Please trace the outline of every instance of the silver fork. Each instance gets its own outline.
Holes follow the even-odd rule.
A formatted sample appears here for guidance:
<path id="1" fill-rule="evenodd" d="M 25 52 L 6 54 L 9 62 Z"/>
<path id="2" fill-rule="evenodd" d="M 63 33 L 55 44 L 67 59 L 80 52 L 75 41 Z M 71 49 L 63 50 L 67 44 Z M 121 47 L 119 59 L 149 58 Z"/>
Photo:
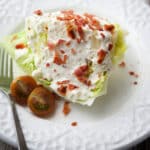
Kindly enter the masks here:
<path id="1" fill-rule="evenodd" d="M 15 104 L 12 99 L 13 98 L 9 92 L 9 90 L 10 84 L 13 79 L 13 62 L 12 60 L 5 51 L 4 49 L 0 49 L 0 91 L 7 96 L 10 100 L 10 104 L 12 109 L 13 117 L 16 129 L 18 144 L 18 149 L 21 150 L 28 150 L 25 140 L 20 123 L 19 118 L 17 113 Z"/>

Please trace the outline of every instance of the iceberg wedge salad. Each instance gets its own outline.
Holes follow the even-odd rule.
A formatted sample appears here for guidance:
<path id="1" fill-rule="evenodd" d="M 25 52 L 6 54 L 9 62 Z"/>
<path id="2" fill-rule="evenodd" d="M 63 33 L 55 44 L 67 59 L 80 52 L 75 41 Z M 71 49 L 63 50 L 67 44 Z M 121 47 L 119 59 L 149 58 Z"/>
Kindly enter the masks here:
<path id="1" fill-rule="evenodd" d="M 45 86 L 49 88 L 60 96 L 72 102 L 79 103 L 85 105 L 91 105 L 97 97 L 106 94 L 107 90 L 107 84 L 110 74 L 113 65 L 117 64 L 124 54 L 126 49 L 126 46 L 124 40 L 124 33 L 121 29 L 119 25 L 114 24 L 110 22 L 105 19 L 100 18 L 94 15 L 86 13 L 82 14 L 77 13 L 72 10 L 68 10 L 60 11 L 49 13 L 48 12 L 44 13 L 38 9 L 33 15 L 26 18 L 25 24 L 25 28 L 20 32 L 10 36 L 6 38 L 3 45 L 7 49 L 9 53 L 13 58 L 25 72 L 32 75 L 35 79 Z"/>

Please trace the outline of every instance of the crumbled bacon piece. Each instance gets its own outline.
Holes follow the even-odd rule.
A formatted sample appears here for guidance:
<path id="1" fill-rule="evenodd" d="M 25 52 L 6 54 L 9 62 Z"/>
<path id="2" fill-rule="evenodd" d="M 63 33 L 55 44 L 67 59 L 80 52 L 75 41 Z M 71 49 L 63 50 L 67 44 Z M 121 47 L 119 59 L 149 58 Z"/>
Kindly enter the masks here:
<path id="1" fill-rule="evenodd" d="M 78 26 L 78 32 L 81 40 L 84 40 L 84 33 L 82 27 Z"/>
<path id="2" fill-rule="evenodd" d="M 68 15 L 68 16 L 61 17 L 57 17 L 58 20 L 63 21 L 68 21 L 73 19 L 73 16 L 72 15 Z"/>
<path id="3" fill-rule="evenodd" d="M 104 27 L 104 29 L 108 31 L 113 32 L 114 28 L 115 28 L 114 25 L 110 24 L 110 25 L 105 24 Z"/>
<path id="4" fill-rule="evenodd" d="M 99 21 L 95 19 L 93 19 L 91 23 L 91 25 L 95 27 L 96 29 L 101 31 L 102 29 Z"/>
<path id="5" fill-rule="evenodd" d="M 45 26 L 45 30 L 48 30 L 48 26 Z"/>
<path id="6" fill-rule="evenodd" d="M 68 58 L 68 56 L 66 55 L 64 55 L 64 60 L 63 61 L 65 65 Z"/>
<path id="7" fill-rule="evenodd" d="M 75 89 L 80 87 L 77 86 L 72 84 L 68 84 L 68 88 L 70 91 Z"/>
<path id="8" fill-rule="evenodd" d="M 57 64 L 58 65 L 64 64 L 64 62 L 57 51 L 56 50 L 53 62 Z"/>
<path id="9" fill-rule="evenodd" d="M 67 43 L 66 41 L 66 46 L 70 46 L 71 42 L 72 41 L 68 41 Z"/>
<path id="10" fill-rule="evenodd" d="M 61 13 L 68 14 L 73 14 L 75 12 L 72 10 L 62 10 Z"/>
<path id="11" fill-rule="evenodd" d="M 57 90 L 61 95 L 65 96 L 67 92 L 67 86 L 65 85 L 59 85 L 61 86 L 57 88 Z"/>
<path id="12" fill-rule="evenodd" d="M 113 44 L 110 43 L 108 46 L 108 50 L 111 51 L 113 47 Z"/>
<path id="13" fill-rule="evenodd" d="M 63 55 L 65 52 L 64 50 L 60 50 L 60 51 Z"/>
<path id="14" fill-rule="evenodd" d="M 20 44 L 16 44 L 15 48 L 18 49 L 23 49 L 27 46 L 23 43 L 18 43 Z"/>
<path id="15" fill-rule="evenodd" d="M 54 50 L 56 46 L 57 45 L 51 42 L 48 42 L 47 45 L 50 51 Z"/>
<path id="16" fill-rule="evenodd" d="M 102 33 L 99 34 L 101 35 L 103 39 L 105 39 L 105 35 Z"/>
<path id="17" fill-rule="evenodd" d="M 90 29 L 95 30 L 95 29 L 98 30 L 102 31 L 103 30 L 100 24 L 99 20 L 98 20 L 95 18 L 94 17 L 96 16 L 86 13 L 83 15 L 87 18 L 85 19 L 88 23 L 88 25 Z"/>
<path id="18" fill-rule="evenodd" d="M 67 84 L 71 81 L 69 80 L 65 80 L 61 81 L 58 81 L 57 84 L 59 85 L 63 84 Z"/>
<path id="19" fill-rule="evenodd" d="M 68 36 L 73 39 L 77 38 L 76 37 L 75 28 L 72 26 L 74 25 L 68 24 L 67 27 Z"/>
<path id="20" fill-rule="evenodd" d="M 63 111 L 64 115 L 68 115 L 70 113 L 71 109 L 69 104 L 71 103 L 67 102 L 64 102 L 64 104 Z"/>
<path id="21" fill-rule="evenodd" d="M 81 38 L 77 38 L 77 43 L 80 44 L 81 42 Z"/>
<path id="22" fill-rule="evenodd" d="M 94 15 L 87 13 L 86 13 L 83 15 L 90 19 L 93 19 Z"/>
<path id="23" fill-rule="evenodd" d="M 88 86 L 92 85 L 91 84 L 91 81 L 89 80 L 85 77 L 78 77 L 78 80 Z"/>
<path id="24" fill-rule="evenodd" d="M 129 71 L 129 75 L 133 76 L 134 74 L 134 72 L 133 71 Z"/>
<path id="25" fill-rule="evenodd" d="M 97 60 L 98 64 L 101 64 L 105 58 L 107 53 L 107 52 L 102 49 L 102 50 L 99 51 L 97 55 L 98 55 L 98 62 Z"/>
<path id="26" fill-rule="evenodd" d="M 135 85 L 137 85 L 139 83 L 136 81 L 132 83 Z"/>
<path id="27" fill-rule="evenodd" d="M 81 66 L 75 70 L 74 75 L 75 73 L 75 75 L 80 77 L 81 76 L 85 76 L 86 73 L 87 75 L 88 67 L 87 65 L 82 65 L 84 66 Z"/>
<path id="28" fill-rule="evenodd" d="M 129 75 L 134 76 L 136 78 L 140 77 L 139 76 L 138 74 L 132 71 L 129 71 Z"/>
<path id="29" fill-rule="evenodd" d="M 68 56 L 66 55 L 64 55 L 63 60 L 61 57 L 59 53 L 60 52 L 55 51 L 55 54 L 53 62 L 57 64 L 57 65 L 66 64 L 66 62 L 68 58 Z"/>
<path id="30" fill-rule="evenodd" d="M 46 67 L 50 67 L 50 63 L 46 63 Z"/>
<path id="31" fill-rule="evenodd" d="M 71 52 L 74 56 L 76 54 L 76 50 L 73 48 L 72 47 Z"/>
<path id="32" fill-rule="evenodd" d="M 64 44 L 66 41 L 62 39 L 59 39 L 57 43 L 58 46 Z"/>
<path id="33" fill-rule="evenodd" d="M 85 26 L 88 22 L 88 21 L 79 15 L 75 15 L 74 21 L 75 25 L 80 27 Z"/>
<path id="34" fill-rule="evenodd" d="M 36 10 L 35 9 L 34 14 L 41 16 L 43 14 L 41 10 L 39 9 L 40 10 Z"/>
<path id="35" fill-rule="evenodd" d="M 73 126 L 77 126 L 79 124 L 76 122 L 72 122 L 71 125 Z"/>
<path id="36" fill-rule="evenodd" d="M 89 66 L 88 65 L 84 65 L 82 66 L 81 66 L 74 71 L 74 75 L 76 76 L 78 80 L 88 86 L 92 85 L 91 84 L 91 82 L 92 81 L 88 80 L 89 72 Z"/>
<path id="37" fill-rule="evenodd" d="M 119 68 L 120 67 L 124 68 L 126 65 L 124 61 L 123 61 L 119 64 Z"/>

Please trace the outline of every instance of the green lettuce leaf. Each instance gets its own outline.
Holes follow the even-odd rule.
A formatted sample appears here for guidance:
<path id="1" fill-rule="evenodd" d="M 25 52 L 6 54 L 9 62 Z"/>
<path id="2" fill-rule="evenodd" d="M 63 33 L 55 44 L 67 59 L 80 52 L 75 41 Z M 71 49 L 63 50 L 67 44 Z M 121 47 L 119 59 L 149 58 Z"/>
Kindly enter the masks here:
<path id="1" fill-rule="evenodd" d="M 117 31 L 117 40 L 116 38 L 114 49 L 112 53 L 112 61 L 115 65 L 116 64 L 122 59 L 127 48 L 124 37 L 126 37 L 124 35 L 124 31 L 121 29 L 119 25 L 115 25 L 115 27 Z"/>
<path id="2" fill-rule="evenodd" d="M 31 74 L 36 68 L 34 62 L 34 58 L 31 49 L 27 48 L 27 52 L 19 57 L 17 58 L 15 54 L 15 48 L 16 44 L 22 43 L 27 44 L 27 41 L 25 31 L 20 31 L 22 32 L 19 32 L 10 36 L 6 37 L 0 44 L 10 55 L 17 63 L 21 69 L 27 73 L 27 74 Z"/>

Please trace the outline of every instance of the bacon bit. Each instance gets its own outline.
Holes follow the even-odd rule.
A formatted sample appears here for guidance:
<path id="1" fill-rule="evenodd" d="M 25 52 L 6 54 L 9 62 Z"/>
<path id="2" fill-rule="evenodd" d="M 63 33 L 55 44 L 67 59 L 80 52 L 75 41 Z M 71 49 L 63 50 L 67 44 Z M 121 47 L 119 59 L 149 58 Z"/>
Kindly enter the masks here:
<path id="1" fill-rule="evenodd" d="M 71 42 L 72 41 L 68 41 L 67 43 L 66 41 L 66 46 L 70 46 Z"/>
<path id="2" fill-rule="evenodd" d="M 80 45 L 81 41 L 81 38 L 77 38 L 77 41 Z"/>
<path id="3" fill-rule="evenodd" d="M 84 33 L 82 27 L 79 27 L 78 25 L 78 32 L 81 40 L 84 40 Z"/>
<path id="4" fill-rule="evenodd" d="M 65 54 L 64 57 L 63 63 L 66 64 L 66 62 L 68 58 L 67 54 L 66 56 Z"/>
<path id="5" fill-rule="evenodd" d="M 103 30 L 100 24 L 99 20 L 98 20 L 94 18 L 96 16 L 89 14 L 86 13 L 86 14 L 83 15 L 85 16 L 88 23 L 89 28 L 93 30 L 96 30 L 94 29 L 102 31 Z"/>
<path id="6" fill-rule="evenodd" d="M 113 32 L 114 28 L 115 28 L 114 25 L 106 25 L 108 24 L 104 25 L 104 29 L 108 31 Z"/>
<path id="7" fill-rule="evenodd" d="M 45 30 L 48 30 L 48 28 L 49 27 L 45 26 Z"/>
<path id="8" fill-rule="evenodd" d="M 101 31 L 102 29 L 102 28 L 99 21 L 95 19 L 93 19 L 91 23 L 96 29 Z"/>
<path id="9" fill-rule="evenodd" d="M 75 15 L 74 21 L 76 26 L 77 26 L 81 27 L 86 25 L 87 23 L 88 25 L 88 20 L 84 18 L 83 18 L 79 15 Z"/>
<path id="10" fill-rule="evenodd" d="M 132 83 L 135 85 L 137 85 L 139 83 L 136 81 Z"/>
<path id="11" fill-rule="evenodd" d="M 86 13 L 83 15 L 90 19 L 93 19 L 94 15 L 87 13 Z"/>
<path id="12" fill-rule="evenodd" d="M 63 10 L 65 11 L 61 11 L 64 15 L 64 17 L 57 17 L 58 20 L 63 21 L 68 21 L 74 19 L 74 17 L 73 10 Z"/>
<path id="13" fill-rule="evenodd" d="M 69 80 L 65 80 L 61 81 L 58 81 L 57 84 L 59 85 L 63 84 L 67 84 L 71 81 Z"/>
<path id="14" fill-rule="evenodd" d="M 62 39 L 59 39 L 57 43 L 58 46 L 64 44 L 66 41 Z"/>
<path id="15" fill-rule="evenodd" d="M 79 124 L 76 122 L 72 122 L 71 125 L 73 126 L 77 126 Z"/>
<path id="16" fill-rule="evenodd" d="M 67 86 L 63 85 L 60 85 L 59 89 L 58 87 L 57 90 L 61 95 L 65 96 L 67 91 Z"/>
<path id="17" fill-rule="evenodd" d="M 74 19 L 73 16 L 69 15 L 71 16 L 67 15 L 69 16 L 61 17 L 57 17 L 57 20 L 64 21 L 68 21 Z"/>
<path id="18" fill-rule="evenodd" d="M 20 43 L 16 45 L 15 48 L 18 49 L 23 49 L 27 46 L 23 43 Z"/>
<path id="19" fill-rule="evenodd" d="M 18 36 L 16 35 L 14 35 L 11 40 L 11 42 L 12 42 L 18 38 Z"/>
<path id="20" fill-rule="evenodd" d="M 77 53 L 75 49 L 73 48 L 72 47 L 71 52 L 74 56 L 76 53 Z"/>
<path id="21" fill-rule="evenodd" d="M 105 58 L 105 57 L 107 53 L 107 52 L 102 49 L 102 50 L 99 51 L 97 55 L 98 55 L 98 59 L 97 63 L 100 64 L 102 63 Z"/>
<path id="22" fill-rule="evenodd" d="M 64 102 L 63 112 L 65 116 L 69 114 L 71 110 L 70 105 L 70 103 L 68 102 Z"/>
<path id="23" fill-rule="evenodd" d="M 62 10 L 61 13 L 68 14 L 73 14 L 75 12 L 72 10 Z"/>
<path id="24" fill-rule="evenodd" d="M 131 72 L 130 70 L 129 75 L 134 76 L 135 73 L 132 71 Z"/>
<path id="25" fill-rule="evenodd" d="M 75 70 L 74 74 L 78 77 L 82 76 L 86 76 L 84 75 L 86 74 L 88 70 L 88 66 L 86 65 L 82 65 L 84 66 L 81 66 Z"/>
<path id="26" fill-rule="evenodd" d="M 89 80 L 85 77 L 78 77 L 78 80 L 88 86 L 92 85 L 91 84 L 91 81 Z"/>
<path id="27" fill-rule="evenodd" d="M 60 50 L 60 51 L 63 55 L 65 52 L 64 50 Z"/>
<path id="28" fill-rule="evenodd" d="M 36 10 L 35 9 L 34 14 L 41 16 L 43 14 L 41 10 L 39 9 L 40 10 Z"/>
<path id="29" fill-rule="evenodd" d="M 123 61 L 119 64 L 119 68 L 120 67 L 124 68 L 126 65 L 124 61 Z"/>
<path id="30" fill-rule="evenodd" d="M 57 72 L 55 68 L 54 71 L 55 72 Z"/>
<path id="31" fill-rule="evenodd" d="M 99 34 L 101 35 L 103 39 L 105 39 L 105 35 L 102 33 Z"/>
<path id="32" fill-rule="evenodd" d="M 139 76 L 139 75 L 132 71 L 129 71 L 129 75 L 134 76 L 136 78 L 140 77 Z"/>
<path id="33" fill-rule="evenodd" d="M 64 64 L 64 62 L 61 58 L 58 52 L 56 51 L 55 50 L 55 54 L 53 62 L 57 64 L 58 65 Z"/>
<path id="34" fill-rule="evenodd" d="M 108 46 L 108 50 L 111 51 L 113 47 L 113 44 L 109 44 Z"/>
<path id="35" fill-rule="evenodd" d="M 48 42 L 47 45 L 50 51 L 54 50 L 56 46 L 54 43 Z"/>
<path id="36" fill-rule="evenodd" d="M 73 39 L 77 38 L 76 37 L 76 36 L 73 25 L 69 24 L 68 23 L 67 28 L 68 36 Z"/>
<path id="37" fill-rule="evenodd" d="M 91 81 L 89 80 L 88 79 L 89 73 L 89 69 L 88 65 L 84 65 L 82 66 L 81 66 L 74 71 L 74 74 L 80 82 L 84 83 L 85 85 L 90 86 L 91 85 Z"/>
<path id="38" fill-rule="evenodd" d="M 68 58 L 67 54 L 66 56 L 65 54 L 63 59 L 62 59 L 57 51 L 55 51 L 55 54 L 53 62 L 57 64 L 57 65 L 66 64 L 66 62 Z"/>
<path id="39" fill-rule="evenodd" d="M 50 67 L 50 63 L 46 63 L 46 67 Z"/>
<path id="40" fill-rule="evenodd" d="M 72 84 L 68 84 L 68 88 L 70 91 L 75 89 L 80 87 L 77 86 Z"/>

